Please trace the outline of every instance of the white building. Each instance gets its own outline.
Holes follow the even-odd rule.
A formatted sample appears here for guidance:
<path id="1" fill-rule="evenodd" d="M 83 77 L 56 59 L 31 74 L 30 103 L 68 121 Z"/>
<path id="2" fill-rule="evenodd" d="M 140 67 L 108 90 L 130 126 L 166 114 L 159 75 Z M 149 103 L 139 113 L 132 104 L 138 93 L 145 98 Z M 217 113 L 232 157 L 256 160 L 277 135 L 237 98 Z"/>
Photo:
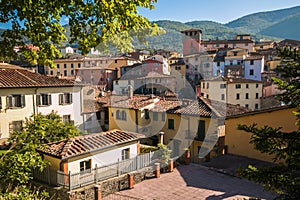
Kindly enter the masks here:
<path id="1" fill-rule="evenodd" d="M 264 57 L 262 56 L 248 56 L 244 61 L 244 76 L 247 80 L 248 79 L 254 80 L 261 81 L 261 74 L 264 70 Z"/>
<path id="2" fill-rule="evenodd" d="M 80 128 L 83 122 L 81 103 L 82 99 L 82 87 L 71 81 L 67 80 L 50 77 L 31 72 L 25 69 L 13 65 L 5 64 L 1 64 L 0 67 L 0 137 L 0 143 L 5 142 L 13 131 L 20 129 L 26 118 L 38 113 L 47 114 L 55 110 L 59 116 L 60 115 L 65 122 L 71 122 Z"/>

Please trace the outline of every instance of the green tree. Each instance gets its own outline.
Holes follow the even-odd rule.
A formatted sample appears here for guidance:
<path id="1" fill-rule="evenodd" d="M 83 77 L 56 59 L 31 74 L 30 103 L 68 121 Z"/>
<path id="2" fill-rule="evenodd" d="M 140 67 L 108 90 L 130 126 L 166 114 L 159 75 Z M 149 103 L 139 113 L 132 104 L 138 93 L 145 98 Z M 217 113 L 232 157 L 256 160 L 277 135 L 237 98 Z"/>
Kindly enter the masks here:
<path id="1" fill-rule="evenodd" d="M 59 141 L 63 139 L 73 137 L 79 134 L 75 127 L 71 124 L 66 124 L 62 122 L 61 117 L 53 111 L 49 114 L 45 115 L 40 114 L 34 115 L 27 119 L 24 126 L 21 131 L 15 131 L 10 138 L 11 146 L 10 150 L 5 154 L 2 157 L 0 161 L 0 180 L 1 192 L 6 193 L 17 191 L 20 195 L 29 190 L 24 189 L 32 178 L 32 169 L 38 169 L 43 170 L 47 165 L 47 163 L 36 150 L 36 148 L 43 144 L 51 142 Z"/>
<path id="2" fill-rule="evenodd" d="M 13 50 L 13 46 L 24 46 L 25 43 L 30 43 L 40 48 L 38 52 L 25 48 L 22 50 L 24 56 L 33 63 L 38 63 L 53 66 L 52 60 L 60 56 L 60 52 L 55 47 L 68 38 L 64 35 L 65 29 L 62 25 L 63 20 L 68 20 L 68 27 L 70 30 L 71 39 L 69 43 L 78 43 L 83 53 L 86 54 L 90 48 L 94 47 L 105 42 L 112 37 L 118 48 L 121 41 L 123 46 L 131 47 L 130 39 L 122 40 L 125 38 L 131 38 L 135 36 L 141 40 L 145 41 L 146 36 L 156 34 L 158 30 L 157 25 L 149 22 L 148 19 L 140 15 L 137 9 L 141 7 L 152 9 L 154 8 L 154 3 L 158 0 L 103 0 L 99 1 L 91 0 L 67 0 L 63 1 L 31 0 L 26 1 L 16 0 L 0 0 L 0 23 L 12 23 L 12 28 L 3 32 L 2 36 L 3 40 L 0 41 L 0 49 L 1 47 L 0 57 L 4 58 L 9 58 L 17 55 Z M 127 34 L 130 30 L 133 34 Z M 119 34 L 124 37 L 116 37 Z"/>
<path id="3" fill-rule="evenodd" d="M 265 187 L 280 194 L 280 199 L 300 199 L 300 126 L 297 131 L 286 133 L 281 131 L 281 128 L 275 128 L 267 126 L 262 127 L 258 127 L 254 124 L 249 126 L 243 125 L 238 125 L 238 129 L 252 133 L 251 140 L 257 150 L 274 156 L 274 161 L 280 161 L 280 164 L 270 167 L 256 168 L 250 165 L 247 170 L 243 170 L 241 174 L 246 177 L 257 182 L 263 183 Z M 274 82 L 278 85 L 278 88 L 285 91 L 284 93 L 278 96 L 279 99 L 292 106 L 297 108 L 297 112 L 293 113 L 297 116 L 297 124 L 300 125 L 299 112 L 300 108 L 300 53 L 295 49 L 288 48 L 278 49 L 279 56 L 283 59 L 277 70 L 282 74 L 282 78 L 273 78 Z"/>

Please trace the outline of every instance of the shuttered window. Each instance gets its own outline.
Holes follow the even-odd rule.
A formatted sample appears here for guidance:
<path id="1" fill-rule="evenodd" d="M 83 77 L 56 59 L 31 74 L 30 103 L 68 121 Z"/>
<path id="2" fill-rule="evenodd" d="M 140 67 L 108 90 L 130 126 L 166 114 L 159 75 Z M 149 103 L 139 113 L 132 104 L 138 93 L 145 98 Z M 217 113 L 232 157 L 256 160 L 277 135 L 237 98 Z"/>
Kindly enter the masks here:
<path id="1" fill-rule="evenodd" d="M 51 99 L 51 95 L 49 94 L 40 94 L 38 95 L 37 95 L 36 99 L 38 107 L 39 106 L 48 106 L 52 104 Z"/>
<path id="2" fill-rule="evenodd" d="M 72 93 L 66 93 L 62 94 L 59 94 L 59 105 L 73 104 L 72 103 Z"/>
<path id="3" fill-rule="evenodd" d="M 14 95 L 7 96 L 7 106 L 10 108 L 21 108 L 25 107 L 25 95 L 16 94 Z"/>

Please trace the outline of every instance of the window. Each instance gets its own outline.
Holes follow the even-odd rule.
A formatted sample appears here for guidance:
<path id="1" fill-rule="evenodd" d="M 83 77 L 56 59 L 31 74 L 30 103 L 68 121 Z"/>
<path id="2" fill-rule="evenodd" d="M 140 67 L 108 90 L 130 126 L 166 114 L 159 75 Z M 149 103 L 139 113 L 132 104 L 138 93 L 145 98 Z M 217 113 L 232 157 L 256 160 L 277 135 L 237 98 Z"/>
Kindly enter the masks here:
<path id="1" fill-rule="evenodd" d="M 254 60 L 250 60 L 250 65 L 254 65 Z"/>
<path id="2" fill-rule="evenodd" d="M 209 84 L 208 82 L 206 87 L 207 87 L 208 90 L 209 88 Z"/>
<path id="3" fill-rule="evenodd" d="M 78 64 L 78 68 L 81 68 L 81 64 L 79 62 Z"/>
<path id="4" fill-rule="evenodd" d="M 203 89 L 205 89 L 205 83 L 203 83 Z"/>
<path id="5" fill-rule="evenodd" d="M 36 96 L 37 106 L 47 106 L 51 105 L 51 95 L 49 94 L 41 94 Z"/>
<path id="6" fill-rule="evenodd" d="M 63 118 L 62 119 L 65 124 L 67 123 L 71 123 L 72 122 L 71 119 L 71 115 L 63 115 Z"/>
<path id="7" fill-rule="evenodd" d="M 255 104 L 255 108 L 257 111 L 258 107 L 258 104 Z"/>
<path id="8" fill-rule="evenodd" d="M 74 64 L 72 62 L 71 64 L 71 68 L 74 68 Z"/>
<path id="9" fill-rule="evenodd" d="M 64 64 L 64 68 L 67 68 L 67 64 Z"/>
<path id="10" fill-rule="evenodd" d="M 57 64 L 57 68 L 60 68 L 60 66 L 61 65 Z"/>
<path id="11" fill-rule="evenodd" d="M 252 76 L 254 75 L 254 69 L 250 69 L 249 75 Z"/>
<path id="12" fill-rule="evenodd" d="M 222 89 L 226 88 L 226 84 L 220 84 L 220 88 Z"/>
<path id="13" fill-rule="evenodd" d="M 246 84 L 246 88 L 248 89 L 249 88 L 249 84 Z"/>
<path id="14" fill-rule="evenodd" d="M 0 95 L 0 111 L 2 108 L 2 100 Z"/>
<path id="15" fill-rule="evenodd" d="M 116 112 L 116 119 L 121 120 L 121 113 L 118 109 Z"/>
<path id="16" fill-rule="evenodd" d="M 256 94 L 255 98 L 258 99 L 259 97 L 259 93 L 256 93 Z"/>
<path id="17" fill-rule="evenodd" d="M 238 92 L 236 95 L 236 99 L 239 100 L 240 98 L 240 94 Z"/>
<path id="18" fill-rule="evenodd" d="M 7 104 L 9 108 L 21 108 L 25 107 L 25 95 L 21 95 L 17 94 L 15 95 L 11 95 L 7 97 Z"/>
<path id="19" fill-rule="evenodd" d="M 72 102 L 72 93 L 65 93 L 63 94 L 59 94 L 59 105 L 64 105 L 73 103 Z"/>
<path id="20" fill-rule="evenodd" d="M 122 160 L 126 160 L 130 158 L 130 148 L 126 148 L 128 149 L 123 149 L 122 152 Z"/>
<path id="21" fill-rule="evenodd" d="M 174 129 L 174 119 L 168 119 L 168 129 Z"/>
<path id="22" fill-rule="evenodd" d="M 236 89 L 240 89 L 241 88 L 241 84 L 236 84 L 235 87 Z"/>
<path id="23" fill-rule="evenodd" d="M 117 63 L 118 60 L 113 61 L 116 63 Z"/>
<path id="24" fill-rule="evenodd" d="M 23 122 L 21 121 L 13 121 L 9 123 L 9 133 L 11 134 L 15 131 L 21 131 Z"/>
<path id="25" fill-rule="evenodd" d="M 64 76 L 67 76 L 67 70 L 64 70 Z"/>
<path id="26" fill-rule="evenodd" d="M 175 66 L 175 70 L 181 70 L 181 66 Z"/>
<path id="27" fill-rule="evenodd" d="M 249 108 L 249 105 L 247 104 L 244 105 L 246 106 L 244 107 Z"/>
<path id="28" fill-rule="evenodd" d="M 217 62 L 217 66 L 220 66 L 220 62 Z"/>
<path id="29" fill-rule="evenodd" d="M 225 94 L 221 94 L 221 100 L 225 100 Z"/>
<path id="30" fill-rule="evenodd" d="M 90 172 L 91 168 L 91 159 L 88 160 L 80 162 L 80 172 Z"/>
<path id="31" fill-rule="evenodd" d="M 256 88 L 260 87 L 259 86 L 259 84 L 256 84 Z"/>
<path id="32" fill-rule="evenodd" d="M 153 112 L 153 121 L 158 121 L 158 113 L 157 112 Z"/>
<path id="33" fill-rule="evenodd" d="M 245 46 L 248 46 L 248 43 L 245 43 Z"/>
<path id="34" fill-rule="evenodd" d="M 145 119 L 150 119 L 150 114 L 148 109 L 145 109 Z"/>
<path id="35" fill-rule="evenodd" d="M 165 113 L 162 113 L 162 121 L 165 121 Z"/>
<path id="36" fill-rule="evenodd" d="M 249 99 L 249 94 L 247 92 L 245 95 L 245 99 Z"/>
<path id="37" fill-rule="evenodd" d="M 71 75 L 74 75 L 74 70 L 71 70 Z"/>
<path id="38" fill-rule="evenodd" d="M 126 121 L 126 112 L 124 111 L 122 111 L 122 117 L 121 115 L 122 119 L 122 120 Z"/>
<path id="39" fill-rule="evenodd" d="M 199 120 L 198 124 L 197 139 L 200 139 L 198 140 L 203 141 L 205 137 L 205 121 L 203 120 Z"/>

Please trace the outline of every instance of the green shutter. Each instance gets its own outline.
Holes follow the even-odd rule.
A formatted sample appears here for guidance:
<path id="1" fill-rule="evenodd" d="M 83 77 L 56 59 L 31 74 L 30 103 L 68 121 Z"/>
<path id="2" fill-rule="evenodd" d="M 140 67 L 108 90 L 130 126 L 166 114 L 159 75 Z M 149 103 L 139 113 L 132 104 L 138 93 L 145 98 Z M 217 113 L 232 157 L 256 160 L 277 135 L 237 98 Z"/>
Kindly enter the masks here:
<path id="1" fill-rule="evenodd" d="M 205 136 L 205 121 L 203 120 L 199 120 L 198 127 L 197 138 L 202 141 L 204 140 Z"/>

